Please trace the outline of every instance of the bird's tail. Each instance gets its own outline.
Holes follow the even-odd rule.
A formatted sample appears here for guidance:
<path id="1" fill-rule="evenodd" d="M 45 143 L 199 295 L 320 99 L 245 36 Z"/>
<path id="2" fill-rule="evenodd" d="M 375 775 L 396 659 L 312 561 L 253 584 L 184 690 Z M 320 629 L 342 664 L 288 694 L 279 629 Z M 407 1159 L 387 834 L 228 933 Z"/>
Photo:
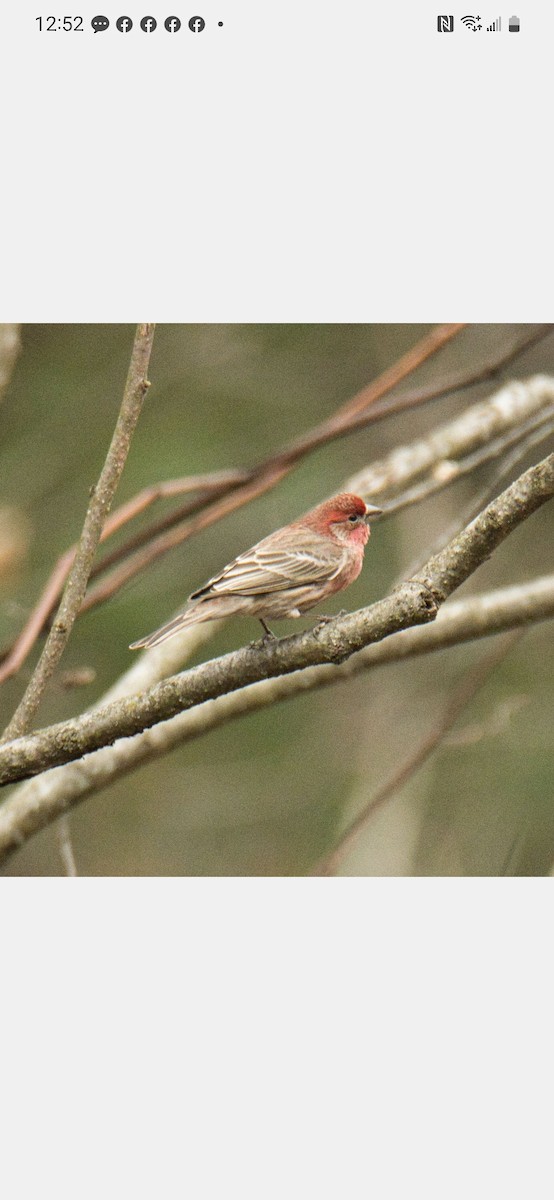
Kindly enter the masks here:
<path id="1" fill-rule="evenodd" d="M 142 649 L 151 648 L 158 645 L 167 640 L 188 626 L 192 625 L 203 619 L 197 611 L 193 609 L 182 613 L 147 636 L 131 644 L 129 649 Z"/>

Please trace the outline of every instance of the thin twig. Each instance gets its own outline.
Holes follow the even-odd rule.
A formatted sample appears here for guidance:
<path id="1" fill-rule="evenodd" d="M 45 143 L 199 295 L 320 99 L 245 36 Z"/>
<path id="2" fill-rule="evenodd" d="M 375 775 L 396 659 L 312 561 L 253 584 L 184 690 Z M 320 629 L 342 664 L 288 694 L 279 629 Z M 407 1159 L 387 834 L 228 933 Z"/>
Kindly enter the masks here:
<path id="1" fill-rule="evenodd" d="M 274 486 L 303 456 L 327 442 L 395 414 L 491 380 L 516 358 L 551 332 L 554 326 L 544 325 L 521 338 L 513 347 L 476 372 L 464 373 L 454 380 L 389 398 L 384 395 L 393 378 L 398 382 L 402 376 L 397 363 L 360 392 L 323 423 L 250 469 L 225 471 L 157 484 L 143 490 L 114 513 L 104 532 L 103 540 L 159 498 L 200 489 L 196 497 L 138 533 L 92 567 L 91 579 L 109 569 L 156 538 L 154 554 L 134 557 L 131 569 L 113 573 L 109 580 L 90 592 L 81 611 L 85 611 L 108 599 L 131 578 L 155 559 Z M 0 684 L 18 671 L 42 629 L 46 627 L 58 596 L 52 577 L 24 629 L 0 663 Z M 462 326 L 445 326 L 433 331 L 404 357 L 404 371 L 411 360 L 413 369 L 459 332 Z M 237 503 L 223 504 L 209 509 L 205 519 L 188 521 L 217 498 L 223 498 L 242 486 Z M 175 537 L 168 533 L 166 540 L 158 540 L 158 535 L 181 526 Z M 49 610 L 46 601 L 47 594 L 50 598 Z M 259 479 L 259 486 L 250 486 Z"/>
<path id="2" fill-rule="evenodd" d="M 356 412 L 372 404 L 391 387 L 458 333 L 462 326 L 440 326 L 422 339 L 396 364 L 339 409 L 332 418 L 251 469 L 244 471 L 215 472 L 210 476 L 191 477 L 168 484 L 176 491 L 189 492 L 197 486 L 200 490 L 196 497 L 146 530 L 139 533 L 90 569 L 92 578 L 156 538 L 152 555 L 146 551 L 132 559 L 130 568 L 115 572 L 106 583 L 92 590 L 81 607 L 84 611 L 109 598 L 129 579 L 160 555 L 276 485 L 300 458 L 323 442 L 347 432 L 343 415 L 350 407 Z M 0 684 L 18 672 L 40 633 L 47 625 L 61 592 L 65 576 L 74 560 L 75 547 L 71 547 L 59 560 L 25 626 L 0 665 Z M 168 493 L 163 482 L 142 491 L 114 513 L 105 527 L 101 540 L 105 539 L 149 505 Z M 218 497 L 221 503 L 210 507 L 204 518 L 193 520 L 175 532 L 175 526 L 199 512 Z M 236 499 L 231 493 L 238 489 Z M 167 530 L 165 538 L 159 536 Z"/>
<path id="3" fill-rule="evenodd" d="M 217 497 L 253 483 L 277 468 L 294 466 L 305 456 L 323 445 L 403 412 L 492 380 L 517 357 L 554 330 L 554 325 L 546 325 L 518 340 L 516 345 L 476 372 L 464 373 L 453 380 L 445 381 L 398 395 L 387 396 L 385 390 L 389 371 L 364 388 L 331 416 L 311 430 L 297 438 L 250 469 L 236 472 L 236 479 L 224 481 L 221 471 L 205 477 L 201 493 L 133 536 L 95 566 L 93 575 L 102 573 L 165 531 L 173 528 L 201 511 Z M 416 366 L 420 365 L 430 348 L 428 340 L 424 338 L 409 354 L 414 356 Z M 168 541 L 168 549 L 199 532 L 204 526 L 195 525 L 192 530 L 187 526 L 183 526 L 183 538 Z M 98 603 L 108 598 L 111 592 L 98 592 Z M 275 475 L 271 487 L 283 477 L 280 473 Z M 462 331 L 457 327 L 452 327 L 451 337 Z M 190 491 L 185 478 L 182 491 Z M 390 369 L 398 380 L 396 366 Z M 225 508 L 221 515 L 228 515 Z M 247 500 L 253 497 L 248 493 Z"/>
<path id="4" fill-rule="evenodd" d="M 484 510 L 444 551 L 429 560 L 422 571 L 380 602 L 302 634 L 265 643 L 255 643 L 166 680 L 147 691 L 0 746 L 0 784 L 12 783 L 82 756 L 121 737 L 125 738 L 214 698 L 233 692 L 261 679 L 285 675 L 321 663 L 341 663 L 366 646 L 403 629 L 433 621 L 443 603 L 480 566 L 518 525 L 554 496 L 554 454 L 528 470 Z"/>
<path id="5" fill-rule="evenodd" d="M 361 420 L 366 424 L 372 417 L 366 413 L 393 388 L 464 329 L 464 324 L 439 326 L 432 330 L 394 364 L 337 410 L 335 414 L 307 433 L 295 439 L 281 450 L 271 455 L 249 471 L 244 482 L 224 485 L 219 488 L 219 497 L 208 494 L 188 503 L 121 547 L 110 556 L 110 563 L 124 559 L 140 545 L 145 545 L 101 584 L 89 592 L 84 607 L 86 611 L 109 598 L 132 578 L 167 552 L 274 487 L 310 452 L 334 438 L 343 436 Z"/>
<path id="6" fill-rule="evenodd" d="M 175 548 L 185 540 L 214 524 L 263 492 L 271 489 L 288 471 L 286 464 L 274 466 L 263 482 L 257 478 L 241 488 L 212 501 L 210 506 L 183 526 L 169 530 L 150 542 L 130 559 L 124 562 L 103 581 L 90 590 L 85 599 L 82 611 L 86 612 L 108 599 L 133 578 L 171 548 Z M 502 454 L 504 450 L 520 440 L 528 430 L 541 429 L 540 435 L 532 438 L 509 459 L 510 463 L 515 462 L 529 448 L 546 436 L 550 429 L 543 430 L 542 426 L 552 421 L 553 410 L 551 406 L 546 412 L 532 418 L 515 435 L 512 431 L 494 440 L 491 449 L 487 446 L 453 465 L 449 474 L 421 485 L 419 490 L 414 488 L 388 503 L 385 516 L 392 516 L 400 509 L 446 487 L 460 477 Z M 494 490 L 497 474 L 494 480 L 489 482 L 483 495 L 472 502 L 472 514 L 479 511 Z M 456 529 L 461 528 L 471 518 L 467 516 L 457 521 Z M 356 488 L 355 481 L 349 481 L 346 485 L 347 490 L 365 490 Z M 383 494 L 382 490 L 372 489 L 371 495 L 378 496 Z M 443 546 L 453 535 L 453 530 L 442 541 Z M 499 475 L 505 475 L 508 467 L 502 467 Z M 479 404 L 476 408 L 485 409 L 485 404 Z M 399 452 L 395 451 L 391 456 L 393 460 Z M 379 475 L 379 465 L 374 474 Z"/>
<path id="7" fill-rule="evenodd" d="M 466 672 L 437 723 L 424 737 L 414 752 L 373 796 L 346 829 L 331 852 L 324 857 L 310 873 L 317 876 L 329 876 L 335 873 L 361 832 L 375 812 L 400 791 L 427 761 L 433 752 L 439 747 L 462 713 L 512 647 L 522 637 L 522 631 L 518 630 L 507 637 L 478 663 Z"/>
<path id="8" fill-rule="evenodd" d="M 59 599 L 75 556 L 75 546 L 60 556 L 36 605 L 21 632 L 16 639 L 0 666 L 0 683 L 16 674 L 23 664 L 45 626 Z"/>
<path id="9" fill-rule="evenodd" d="M 78 875 L 74 851 L 71 836 L 70 822 L 67 814 L 63 814 L 56 823 L 56 832 L 59 852 L 65 872 L 68 877 L 77 877 Z"/>
<path id="10" fill-rule="evenodd" d="M 521 443 L 517 443 L 511 449 L 507 438 L 503 449 L 499 449 L 499 463 L 484 485 L 470 500 L 446 529 L 442 531 L 433 544 L 425 553 L 425 557 L 437 554 L 470 522 L 479 514 L 497 492 L 499 486 L 511 473 L 513 469 L 528 452 L 532 448 L 544 440 L 551 432 L 550 424 L 543 429 L 539 425 L 538 429 L 530 432 Z M 418 558 L 410 564 L 409 568 L 404 573 L 409 575 L 416 574 L 422 566 L 422 559 Z M 548 406 L 548 420 L 551 421 L 552 409 Z M 504 388 L 498 395 L 500 399 L 506 393 Z M 525 428 L 530 428 L 526 423 Z M 389 508 L 387 504 L 387 516 Z M 503 441 L 499 438 L 498 443 Z"/>
<path id="11" fill-rule="evenodd" d="M 105 526 L 101 541 L 109 537 L 155 502 L 175 496 L 194 492 L 209 493 L 244 482 L 247 476 L 245 471 L 231 469 L 162 481 L 144 488 L 127 502 L 121 505 L 112 513 Z M 98 571 L 100 564 L 95 564 L 91 575 Z"/>
<path id="12" fill-rule="evenodd" d="M 111 598 L 118 590 L 157 559 L 257 497 L 276 486 L 306 454 L 334 439 L 339 438 L 398 413 L 494 377 L 504 365 L 552 331 L 553 326 L 546 326 L 519 342 L 516 348 L 478 373 L 463 377 L 449 384 L 443 384 L 385 400 L 364 413 L 344 418 L 342 409 L 314 429 L 271 456 L 249 472 L 244 482 L 219 486 L 204 492 L 135 535 L 98 564 L 99 573 L 123 560 L 123 565 L 88 593 L 83 612 Z M 366 405 L 375 394 L 371 384 L 353 400 L 366 396 Z M 385 395 L 380 391 L 379 400 Z"/>
<path id="13" fill-rule="evenodd" d="M 184 525 L 171 529 L 166 533 L 161 534 L 117 568 L 103 581 L 90 590 L 83 604 L 83 613 L 108 599 L 133 578 L 169 550 L 178 546 L 184 541 L 206 529 L 231 513 L 273 488 L 288 472 L 290 468 L 289 467 L 274 468 L 263 477 L 212 502 L 210 506 L 189 521 Z"/>
<path id="14" fill-rule="evenodd" d="M 450 461 L 440 464 L 431 477 L 412 487 L 407 488 L 388 502 L 382 517 L 387 519 L 408 507 L 430 498 L 488 463 L 501 459 L 501 465 L 487 484 L 487 491 L 484 496 L 472 501 L 474 511 L 478 513 L 494 491 L 500 478 L 505 475 L 517 461 L 552 434 L 553 430 L 554 408 L 550 408 L 512 433 L 496 439 L 478 450 L 459 459 L 454 463 Z M 468 516 L 462 525 L 468 521 Z"/>
<path id="15" fill-rule="evenodd" d="M 137 327 L 123 399 L 110 447 L 97 486 L 93 489 L 76 553 L 69 574 L 57 615 L 38 663 L 23 697 L 5 732 L 3 740 L 8 741 L 21 736 L 28 729 L 37 710 L 46 686 L 63 654 L 75 620 L 83 601 L 90 572 L 106 516 L 109 511 L 128 453 L 133 432 L 136 426 L 149 385 L 146 377 L 155 327 L 149 323 Z"/>

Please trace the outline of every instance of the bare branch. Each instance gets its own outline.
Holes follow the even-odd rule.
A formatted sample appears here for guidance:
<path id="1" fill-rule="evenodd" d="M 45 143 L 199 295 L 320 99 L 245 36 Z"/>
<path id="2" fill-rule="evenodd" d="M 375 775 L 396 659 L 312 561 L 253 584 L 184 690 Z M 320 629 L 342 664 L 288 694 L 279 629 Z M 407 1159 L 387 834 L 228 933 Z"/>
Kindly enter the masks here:
<path id="1" fill-rule="evenodd" d="M 357 416 L 372 406 L 447 344 L 467 327 L 466 322 L 456 324 L 445 324 L 435 327 L 395 363 L 370 384 L 344 405 L 340 409 L 335 419 L 342 422 Z"/>
<path id="2" fill-rule="evenodd" d="M 131 738 L 123 738 L 79 760 L 51 770 L 21 785 L 0 810 L 0 864 L 36 831 L 86 798 L 148 762 L 231 721 L 307 692 L 334 685 L 390 663 L 428 654 L 554 617 L 554 579 L 554 575 L 523 584 L 515 585 L 445 605 L 434 623 L 400 632 L 353 655 L 344 664 L 315 666 L 300 672 L 255 683 L 158 724 Z M 180 653 L 174 639 L 146 653 L 130 670 L 111 695 L 131 694 L 144 680 L 145 668 L 148 684 L 167 673 L 168 661 L 144 661 L 150 656 L 172 653 L 175 666 Z M 184 631 L 183 638 L 207 636 L 207 626 L 203 625 Z"/>
<path id="3" fill-rule="evenodd" d="M 338 868 L 373 814 L 397 793 L 421 768 L 438 747 L 443 743 L 446 736 L 455 724 L 462 712 L 472 700 L 521 635 L 521 631 L 516 631 L 477 664 L 466 672 L 447 705 L 444 712 L 431 730 L 422 740 L 414 752 L 376 793 L 357 815 L 344 832 L 331 852 L 322 859 L 310 874 L 318 876 L 327 876 L 335 874 Z"/>
<path id="4" fill-rule="evenodd" d="M 154 503 L 162 499 L 196 492 L 206 495 L 224 490 L 232 486 L 236 486 L 247 481 L 250 475 L 246 470 L 231 469 L 162 481 L 144 488 L 127 502 L 117 508 L 106 523 L 101 540 L 106 539 Z M 96 564 L 90 575 L 97 574 L 104 564 L 104 559 L 102 564 Z"/>
<path id="5" fill-rule="evenodd" d="M 341 663 L 362 648 L 403 629 L 433 620 L 444 601 L 485 561 L 512 530 L 554 495 L 554 454 L 524 473 L 440 553 L 431 558 L 420 573 L 396 589 L 389 597 L 368 608 L 343 617 L 308 632 L 268 644 L 253 644 L 159 683 L 149 691 L 0 746 L 0 784 L 10 783 L 72 760 L 123 737 L 128 737 L 204 702 L 263 679 L 291 673 L 321 663 Z"/>
<path id="6" fill-rule="evenodd" d="M 59 558 L 36 605 L 24 627 L 0 666 L 0 684 L 17 673 L 27 657 L 53 611 L 62 591 L 75 556 L 75 547 L 73 547 Z"/>
<path id="7" fill-rule="evenodd" d="M 471 501 L 472 516 L 477 514 L 496 491 L 499 483 L 528 452 L 551 435 L 553 428 L 554 408 L 547 414 L 538 416 L 523 427 L 458 460 L 455 466 L 449 462 L 444 462 L 444 471 L 438 464 L 431 477 L 399 493 L 387 507 L 386 516 L 391 517 L 404 509 L 429 498 L 486 464 L 496 462 L 496 469 L 486 485 L 484 499 L 480 494 Z M 462 527 L 471 517 L 467 517 L 457 528 Z M 441 544 L 449 538 L 442 537 Z"/>
<path id="8" fill-rule="evenodd" d="M 530 447 L 550 430 L 554 414 L 554 378 L 536 375 L 527 381 L 508 384 L 488 400 L 468 408 L 460 417 L 439 427 L 424 438 L 394 450 L 386 458 L 366 468 L 344 483 L 344 489 L 359 492 L 367 498 L 386 498 L 388 517 L 410 504 L 418 502 L 443 489 L 485 463 L 497 459 L 519 445 Z M 74 557 L 75 547 L 60 557 L 39 602 L 0 668 L 0 684 L 18 671 L 53 610 Z M 101 538 L 102 542 L 155 496 L 171 494 L 197 486 L 204 488 L 211 477 L 214 491 L 227 492 L 232 478 L 237 483 L 237 473 L 218 473 L 214 476 L 172 481 L 145 490 L 116 510 L 107 520 Z M 81 611 L 85 611 L 111 596 L 124 583 L 168 547 L 173 535 L 168 534 L 161 543 L 153 542 L 141 559 L 134 558 L 86 596 Z M 244 503 L 246 484 L 235 502 L 234 494 L 215 497 L 206 516 L 189 522 L 187 536 L 191 536 Z M 104 559 L 101 566 L 105 567 L 121 557 L 119 551 Z M 141 545 L 145 538 L 138 534 L 133 543 L 127 543 L 127 548 Z M 183 541 L 183 526 L 174 535 L 175 546 Z M 260 490 L 256 481 L 248 494 L 258 495 Z M 91 572 L 91 579 L 96 572 L 96 563 Z"/>
<path id="9" fill-rule="evenodd" d="M 493 379 L 516 358 L 550 333 L 554 326 L 542 325 L 531 329 L 509 349 L 477 371 L 463 373 L 455 379 L 387 398 L 387 391 L 460 332 L 464 326 L 443 326 L 433 330 L 399 361 L 340 408 L 334 415 L 252 468 L 226 471 L 159 483 L 143 490 L 116 511 L 103 529 L 102 541 L 155 501 L 166 496 L 198 491 L 196 496 L 128 540 L 92 567 L 91 579 L 132 555 L 131 562 L 123 566 L 88 594 L 82 607 L 83 612 L 111 598 L 123 585 L 157 558 L 274 486 L 308 453 L 329 441 L 401 412 Z M 71 563 L 71 548 L 58 564 L 27 624 L 0 665 L 0 683 L 18 671 L 41 630 L 46 627 L 63 584 L 56 575 L 62 563 Z M 213 502 L 218 499 L 223 501 L 214 507 Z M 146 546 L 143 554 L 134 553 Z M 230 504 L 224 501 L 231 494 Z"/>
<path id="10" fill-rule="evenodd" d="M 434 429 L 410 444 L 397 447 L 383 460 L 373 463 L 349 479 L 344 487 L 366 498 L 386 496 L 389 502 L 398 493 L 424 479 L 441 487 L 457 478 L 462 471 L 460 467 L 471 456 L 476 456 L 475 467 L 487 460 L 491 447 L 495 457 L 511 446 L 516 438 L 523 438 L 540 426 L 551 424 L 554 413 L 554 378 L 538 375 L 526 380 L 510 382 L 491 397 L 468 408 L 458 417 Z"/>
<path id="11" fill-rule="evenodd" d="M 148 386 L 146 376 L 154 332 L 154 325 L 140 325 L 137 329 L 122 404 L 106 459 L 97 485 L 93 490 L 79 542 L 72 564 L 57 615 L 36 668 L 24 695 L 4 735 L 4 740 L 18 737 L 27 730 L 37 710 L 45 688 L 63 653 L 75 620 L 83 601 L 90 572 L 106 516 L 109 511 L 128 453 L 132 436 L 142 408 Z"/>
<path id="12" fill-rule="evenodd" d="M 443 489 L 465 474 L 500 454 L 537 429 L 547 428 L 552 422 L 554 413 L 554 380 L 544 376 L 538 376 L 528 381 L 509 384 L 488 401 L 473 406 L 454 421 L 441 426 L 422 439 L 394 450 L 390 455 L 349 479 L 343 487 L 368 499 L 394 496 L 401 489 L 397 500 L 392 503 L 391 512 Z M 258 478 L 234 491 L 213 500 L 209 507 L 186 523 L 161 534 L 136 553 L 88 593 L 83 606 L 85 611 L 110 598 L 115 592 L 167 551 L 218 521 L 251 499 L 272 488 L 290 470 L 286 463 L 279 465 L 273 460 L 272 472 L 263 482 Z M 412 485 L 426 476 L 426 483 Z M 493 443 L 489 454 L 488 443 Z"/>
<path id="13" fill-rule="evenodd" d="M 178 742 L 203 733 L 218 724 L 240 714 L 287 697 L 311 686 L 322 686 L 387 660 L 387 650 L 394 649 L 391 658 L 403 656 L 395 650 L 398 643 L 421 637 L 421 647 L 418 651 L 414 642 L 412 653 L 424 653 L 433 648 L 432 639 L 440 633 L 442 645 L 452 644 L 443 637 L 445 624 L 461 605 L 449 604 L 435 625 L 415 627 L 353 654 L 349 660 L 341 664 L 315 666 L 287 675 L 278 676 L 249 685 L 235 692 L 224 694 L 212 702 L 184 712 L 179 716 L 152 727 L 132 738 L 120 738 L 113 747 L 108 745 L 85 759 L 51 771 L 21 788 L 1 810 L 2 817 L 32 789 L 43 788 L 41 806 L 46 794 L 55 803 L 62 789 L 65 795 L 56 809 L 52 806 L 45 820 L 40 821 L 39 828 L 84 795 L 99 788 L 122 773 L 157 753 L 162 754 Z M 401 483 L 390 509 L 400 507 L 436 490 L 499 454 L 504 454 L 512 447 L 530 446 L 540 436 L 545 437 L 553 413 L 547 411 L 551 397 L 543 396 L 545 407 L 536 409 L 536 415 L 519 425 L 515 423 L 499 436 L 495 442 L 486 442 L 457 459 L 440 460 L 429 471 L 427 476 L 416 476 L 411 495 L 409 485 L 403 491 Z M 249 472 L 233 471 L 215 476 L 199 476 L 185 480 L 170 481 L 146 489 L 116 510 L 105 524 L 102 540 L 162 495 L 175 495 L 193 491 L 200 492 L 192 505 L 204 504 L 210 495 L 221 499 L 228 487 L 234 487 L 249 480 Z M 514 596 L 506 598 L 505 624 L 502 624 L 502 614 L 498 611 L 499 628 L 508 628 L 510 621 L 539 620 L 548 615 L 547 580 L 542 596 L 530 596 L 535 585 L 527 586 L 527 604 L 522 602 L 522 588 L 502 589 L 502 593 L 513 590 Z M 481 597 L 474 601 L 464 601 L 467 637 L 485 636 L 494 631 L 493 624 L 473 622 L 472 629 L 468 604 L 479 603 L 485 598 Z M 15 817 L 13 847 L 22 837 Z M 383 404 L 374 406 L 369 416 L 376 419 Z M 454 391 L 466 385 L 467 378 L 453 385 Z M 454 642 L 464 636 L 460 623 Z M 391 397 L 391 402 L 403 401 L 404 397 Z M 416 404 L 423 392 L 413 394 Z M 551 392 L 554 385 L 550 379 L 547 384 Z M 102 771 L 93 770 L 102 763 Z M 90 576 L 98 569 L 95 563 Z M 0 847 L 2 821 L 0 817 Z M 543 331 L 534 337 L 544 336 Z M 361 422 L 365 419 L 362 409 Z M 76 775 L 80 783 L 76 787 Z"/>
<path id="14" fill-rule="evenodd" d="M 56 823 L 56 830 L 59 853 L 66 876 L 71 877 L 77 877 L 78 873 L 75 858 L 71 837 L 70 822 L 67 814 L 63 814 Z"/>
<path id="15" fill-rule="evenodd" d="M 219 471 L 210 476 L 198 476 L 156 485 L 141 492 L 116 511 L 105 525 L 100 540 L 104 540 L 155 500 L 167 494 L 186 493 L 198 489 L 197 496 L 150 528 L 139 533 L 91 568 L 90 578 L 126 558 L 142 546 L 146 548 L 89 593 L 81 607 L 82 612 L 108 599 L 131 578 L 159 556 L 276 485 L 304 455 L 324 442 L 348 432 L 349 422 L 354 426 L 369 418 L 357 415 L 385 395 L 397 383 L 459 333 L 463 326 L 445 325 L 433 330 L 395 364 L 343 406 L 328 420 L 247 471 Z M 47 625 L 74 559 L 76 547 L 71 547 L 60 558 L 24 628 L 0 665 L 0 684 L 18 671 L 41 631 Z M 195 522 L 187 519 L 199 513 Z M 418 395 L 415 403 L 426 401 Z"/>
<path id="16" fill-rule="evenodd" d="M 196 497 L 138 533 L 95 566 L 93 574 L 102 572 L 168 530 L 181 526 L 182 537 L 158 543 L 159 554 L 203 530 L 204 524 L 188 526 L 185 522 L 211 504 L 214 499 L 268 477 L 271 488 L 283 477 L 280 469 L 287 468 L 286 473 L 309 453 L 325 444 L 400 413 L 492 380 L 519 356 L 553 331 L 554 325 L 543 325 L 532 329 L 513 346 L 477 371 L 465 372 L 453 379 L 399 394 L 388 395 L 388 391 L 406 376 L 402 371 L 415 368 L 443 346 L 445 334 L 448 340 L 463 331 L 464 326 L 439 327 L 424 338 L 396 364 L 364 388 L 330 417 L 270 455 L 252 468 L 230 474 L 229 481 L 224 481 L 222 471 L 204 479 L 203 489 Z M 112 594 L 111 590 L 104 586 L 89 603 L 101 603 Z M 232 510 L 223 507 L 215 518 L 219 519 Z M 246 503 L 253 497 L 248 491 L 240 503 Z M 183 480 L 183 491 L 191 491 L 187 480 Z M 117 575 L 114 580 L 114 589 L 120 586 Z M 143 568 L 140 558 L 136 566 L 137 571 Z"/>
<path id="17" fill-rule="evenodd" d="M 270 468 L 278 468 L 295 463 L 311 451 L 333 440 L 405 411 L 492 380 L 518 357 L 553 331 L 554 325 L 535 326 L 511 347 L 476 371 L 465 371 L 455 378 L 389 397 L 388 392 L 449 340 L 462 332 L 465 326 L 440 326 L 425 337 L 397 363 L 365 387 L 328 418 L 249 469 L 213 473 L 207 476 L 186 478 L 156 485 L 139 493 L 139 497 L 149 503 L 163 495 L 171 494 L 166 488 L 173 488 L 173 494 L 191 492 L 193 481 L 202 493 L 196 500 L 177 510 L 143 531 L 95 567 L 94 574 L 117 561 L 175 524 L 193 515 L 211 501 L 214 493 L 223 493 L 253 482 Z"/>

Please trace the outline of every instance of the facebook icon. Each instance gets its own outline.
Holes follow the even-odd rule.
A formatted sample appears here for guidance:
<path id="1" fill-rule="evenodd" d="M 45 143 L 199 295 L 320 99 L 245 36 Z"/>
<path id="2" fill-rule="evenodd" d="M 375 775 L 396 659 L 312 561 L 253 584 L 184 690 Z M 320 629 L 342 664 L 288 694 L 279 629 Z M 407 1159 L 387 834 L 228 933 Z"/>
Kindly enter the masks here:
<path id="1" fill-rule="evenodd" d="M 176 33 L 181 27 L 181 20 L 175 16 L 171 16 L 165 19 L 164 24 L 166 31 L 172 33 Z"/>
<path id="2" fill-rule="evenodd" d="M 198 33 L 202 31 L 205 27 L 205 20 L 200 16 L 194 16 L 189 21 L 189 29 L 194 33 Z"/>
<path id="3" fill-rule="evenodd" d="M 116 26 L 119 31 L 124 33 L 129 32 L 132 28 L 133 23 L 131 19 L 127 16 L 123 16 L 118 18 L 116 22 Z"/>
<path id="4" fill-rule="evenodd" d="M 157 22 L 155 18 L 151 16 L 146 16 L 141 19 L 140 23 L 141 29 L 145 32 L 150 33 L 154 31 L 157 26 Z"/>

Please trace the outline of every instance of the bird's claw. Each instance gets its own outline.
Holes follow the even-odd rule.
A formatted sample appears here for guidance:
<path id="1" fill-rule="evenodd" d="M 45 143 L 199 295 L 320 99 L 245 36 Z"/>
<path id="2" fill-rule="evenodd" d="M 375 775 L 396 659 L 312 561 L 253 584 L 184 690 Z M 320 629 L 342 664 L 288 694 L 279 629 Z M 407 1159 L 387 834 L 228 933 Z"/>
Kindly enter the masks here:
<path id="1" fill-rule="evenodd" d="M 254 640 L 249 644 L 251 648 L 259 648 L 267 646 L 279 640 L 279 638 L 275 634 L 268 630 L 261 638 Z"/>
<path id="2" fill-rule="evenodd" d="M 324 627 L 329 623 L 334 621 L 346 615 L 347 615 L 347 610 L 343 609 L 337 614 L 325 615 L 318 615 L 318 619 L 317 623 L 315 627 L 316 630 Z"/>

